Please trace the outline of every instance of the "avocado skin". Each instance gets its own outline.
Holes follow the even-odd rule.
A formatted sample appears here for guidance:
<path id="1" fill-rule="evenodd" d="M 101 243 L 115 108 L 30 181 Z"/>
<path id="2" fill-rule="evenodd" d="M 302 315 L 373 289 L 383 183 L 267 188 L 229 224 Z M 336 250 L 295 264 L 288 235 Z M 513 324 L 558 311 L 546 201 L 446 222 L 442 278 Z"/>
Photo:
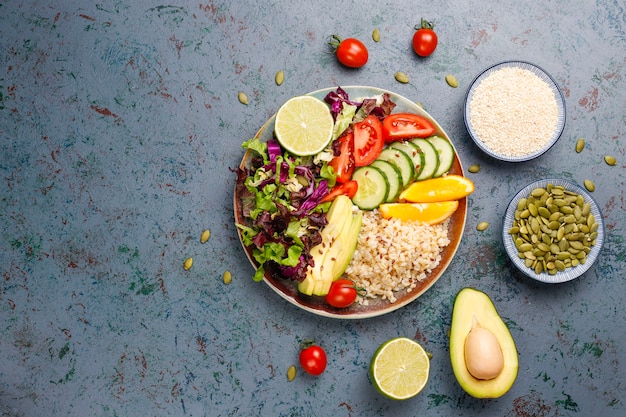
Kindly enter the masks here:
<path id="1" fill-rule="evenodd" d="M 450 336 L 450 357 L 453 370 L 456 378 L 461 387 L 470 395 L 476 398 L 499 398 L 509 391 L 516 379 L 519 367 L 518 360 L 518 352 L 512 336 L 508 328 L 499 315 L 493 303 L 487 294 L 474 288 L 463 288 L 456 296 L 453 308 Z M 490 380 L 480 380 L 473 377 L 467 370 L 464 353 L 465 340 L 472 327 L 472 321 L 475 316 L 482 327 L 487 328 L 495 335 L 501 347 L 504 358 L 504 367 L 499 376 Z"/>

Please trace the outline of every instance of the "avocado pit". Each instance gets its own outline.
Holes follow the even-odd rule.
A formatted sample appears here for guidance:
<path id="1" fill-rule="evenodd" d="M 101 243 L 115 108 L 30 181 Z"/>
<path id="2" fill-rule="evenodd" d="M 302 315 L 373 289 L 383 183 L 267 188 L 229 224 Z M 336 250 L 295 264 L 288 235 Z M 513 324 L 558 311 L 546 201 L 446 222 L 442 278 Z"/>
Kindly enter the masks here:
<path id="1" fill-rule="evenodd" d="M 501 347 L 496 337 L 492 332 L 485 328 L 480 326 L 475 317 L 474 317 L 471 331 L 470 331 L 465 340 L 464 351 L 465 362 L 468 372 L 475 378 L 481 380 L 490 380 L 499 376 L 504 368 L 504 358 Z"/>

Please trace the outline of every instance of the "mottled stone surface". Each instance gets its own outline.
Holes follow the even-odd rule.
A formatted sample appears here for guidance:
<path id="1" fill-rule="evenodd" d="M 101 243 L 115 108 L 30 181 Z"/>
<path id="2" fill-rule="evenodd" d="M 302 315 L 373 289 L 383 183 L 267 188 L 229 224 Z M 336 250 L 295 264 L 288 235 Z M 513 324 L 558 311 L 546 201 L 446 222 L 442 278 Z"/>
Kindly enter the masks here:
<path id="1" fill-rule="evenodd" d="M 411 415 L 430 416 L 620 416 L 626 414 L 626 310 L 626 201 L 626 11 L 622 1 L 440 1 L 418 5 L 414 2 L 374 2 L 369 6 L 326 1 L 304 2 L 202 1 L 198 3 L 39 1 L 25 0 L 0 3 L 0 353 L 0 410 L 20 416 L 339 416 Z M 470 198 L 466 231 L 455 260 L 433 288 L 411 305 L 379 318 L 349 321 L 316 317 L 284 301 L 265 284 L 252 282 L 252 271 L 238 240 L 232 216 L 233 172 L 242 157 L 241 146 L 288 97 L 335 85 L 370 85 L 389 89 L 424 104 L 453 140 L 465 167 L 480 163 L 475 192 Z M 506 204 L 516 190 L 537 178 L 562 177 L 579 183 L 590 178 L 606 221 L 607 243 L 597 264 L 580 279 L 563 285 L 538 285 L 514 271 L 505 256 L 499 233 Z M 468 83 L 485 67 L 509 59 L 530 60 L 555 77 L 566 99 L 567 124 L 560 140 L 545 156 L 517 165 L 492 161 L 472 143 L 463 125 L 462 108 Z M 519 349 L 520 371 L 513 389 L 499 400 L 475 400 L 463 392 L 451 372 L 447 339 L 454 296 L 465 285 L 488 292 L 510 328 Z M 420 396 L 405 402 L 391 402 L 377 394 L 366 375 L 372 353 L 384 340 L 401 335 L 415 338 L 433 354 L 430 381 Z M 361 38 L 371 50 L 366 67 L 355 71 L 341 67 L 328 52 L 325 40 L 333 33 Z M 328 351 L 329 369 L 318 379 L 300 372 L 293 382 L 286 381 L 287 368 L 296 363 L 300 341 L 312 337 Z M 410 49 L 410 37 L 421 16 L 434 21 L 441 42 L 433 56 L 421 60 Z M 395 71 L 405 72 L 412 82 L 403 85 L 394 80 Z M 586 149 L 578 155 L 573 148 L 578 137 L 586 138 Z M 285 81 L 279 88 L 273 80 L 277 70 L 285 70 Z M 460 87 L 449 88 L 445 75 L 456 75 Z M 193 269 L 184 272 L 182 265 L 186 257 L 194 257 Z M 613 168 L 602 161 L 607 153 L 618 158 Z M 200 233 L 210 228 L 211 240 L 201 245 Z M 250 97 L 247 107 L 238 102 L 238 90 Z M 474 230 L 479 221 L 491 222 L 486 232 Z M 373 28 L 380 28 L 380 43 L 370 40 Z M 232 272 L 231 285 L 223 285 L 222 273 Z"/>

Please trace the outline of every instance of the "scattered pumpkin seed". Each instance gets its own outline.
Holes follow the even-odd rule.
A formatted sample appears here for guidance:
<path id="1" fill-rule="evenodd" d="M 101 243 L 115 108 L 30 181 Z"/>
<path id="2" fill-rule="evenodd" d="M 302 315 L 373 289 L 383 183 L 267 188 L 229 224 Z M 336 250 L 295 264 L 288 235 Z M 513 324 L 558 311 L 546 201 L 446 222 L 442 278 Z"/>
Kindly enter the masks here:
<path id="1" fill-rule="evenodd" d="M 586 189 L 591 192 L 595 191 L 595 185 L 591 180 L 586 179 L 583 183 Z"/>
<path id="2" fill-rule="evenodd" d="M 232 276 L 231 272 L 227 270 L 223 274 L 223 281 L 226 285 L 230 284 L 231 280 L 232 280 Z"/>
<path id="3" fill-rule="evenodd" d="M 207 229 L 203 231 L 200 237 L 200 242 L 204 244 L 205 243 L 209 240 L 211 234 L 209 229 Z"/>
<path id="4" fill-rule="evenodd" d="M 585 142 L 584 138 L 579 138 L 576 143 L 575 148 L 577 153 L 581 153 L 585 146 Z"/>
<path id="5" fill-rule="evenodd" d="M 374 42 L 379 42 L 380 40 L 380 30 L 377 28 L 375 28 L 372 33 L 372 38 Z"/>
<path id="6" fill-rule="evenodd" d="M 458 86 L 458 81 L 456 77 L 453 75 L 450 74 L 446 75 L 445 79 L 448 85 L 453 88 L 457 88 Z"/>
<path id="7" fill-rule="evenodd" d="M 190 270 L 193 264 L 193 258 L 190 257 L 184 260 L 183 266 L 184 270 Z"/>
<path id="8" fill-rule="evenodd" d="M 604 158 L 605 162 L 609 165 L 612 166 L 616 165 L 616 158 L 610 155 L 606 155 Z"/>
<path id="9" fill-rule="evenodd" d="M 247 105 L 249 101 L 247 95 L 243 92 L 240 91 L 238 94 L 238 99 L 242 104 Z"/>
<path id="10" fill-rule="evenodd" d="M 468 171 L 471 173 L 477 173 L 479 172 L 481 168 L 479 164 L 476 164 L 469 166 Z"/>
<path id="11" fill-rule="evenodd" d="M 285 71 L 281 70 L 277 72 L 275 76 L 275 82 L 279 87 L 284 81 L 284 72 Z"/>
<path id="12" fill-rule="evenodd" d="M 489 227 L 489 223 L 485 221 L 478 223 L 476 227 L 476 230 L 480 231 L 484 231 L 485 230 Z"/>
<path id="13" fill-rule="evenodd" d="M 403 72 L 398 71 L 398 72 L 395 73 L 395 80 L 399 82 L 405 84 L 409 82 L 409 79 L 407 75 Z"/>
<path id="14" fill-rule="evenodd" d="M 296 376 L 297 372 L 296 366 L 292 365 L 288 368 L 287 373 L 287 378 L 290 382 L 294 380 Z"/>

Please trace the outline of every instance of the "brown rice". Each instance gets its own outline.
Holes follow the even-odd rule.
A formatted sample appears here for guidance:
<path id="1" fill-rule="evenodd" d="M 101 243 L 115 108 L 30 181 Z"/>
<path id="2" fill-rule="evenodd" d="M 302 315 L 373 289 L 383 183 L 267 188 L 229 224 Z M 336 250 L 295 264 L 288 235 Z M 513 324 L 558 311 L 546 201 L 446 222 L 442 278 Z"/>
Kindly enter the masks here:
<path id="1" fill-rule="evenodd" d="M 442 249 L 450 243 L 448 236 L 448 222 L 433 226 L 415 222 L 404 222 L 398 219 L 383 219 L 377 210 L 363 212 L 363 221 L 356 250 L 345 274 L 358 287 L 366 289 L 366 296 L 358 298 L 361 304 L 368 305 L 368 298 L 381 298 L 393 303 L 397 301 L 395 293 L 402 290 L 410 291 L 440 263 Z"/>

